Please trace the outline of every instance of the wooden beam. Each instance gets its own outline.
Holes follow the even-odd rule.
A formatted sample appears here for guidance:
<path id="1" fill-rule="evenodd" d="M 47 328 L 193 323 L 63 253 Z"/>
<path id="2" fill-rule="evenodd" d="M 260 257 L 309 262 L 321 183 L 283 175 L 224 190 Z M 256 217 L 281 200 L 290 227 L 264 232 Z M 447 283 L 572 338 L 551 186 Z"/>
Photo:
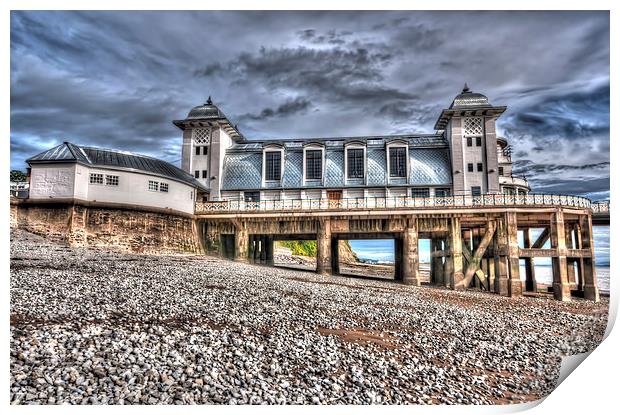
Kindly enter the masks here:
<path id="1" fill-rule="evenodd" d="M 486 279 L 480 268 L 480 262 L 483 255 L 492 240 L 495 233 L 495 222 L 489 221 L 486 226 L 485 234 L 470 260 L 464 278 L 460 283 L 462 287 L 468 287 L 474 275 L 478 276 L 481 282 L 482 282 Z M 463 247 L 463 251 L 465 254 L 465 247 Z M 481 278 L 479 274 L 482 274 Z"/>

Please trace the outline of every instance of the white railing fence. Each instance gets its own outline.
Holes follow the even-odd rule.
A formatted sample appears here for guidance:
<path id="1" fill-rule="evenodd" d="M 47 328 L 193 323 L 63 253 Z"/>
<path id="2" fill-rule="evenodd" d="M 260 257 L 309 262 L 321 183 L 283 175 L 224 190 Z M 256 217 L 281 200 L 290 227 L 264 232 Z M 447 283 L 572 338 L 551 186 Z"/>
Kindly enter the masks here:
<path id="1" fill-rule="evenodd" d="M 223 212 L 269 211 L 339 210 L 382 209 L 395 208 L 443 208 L 503 206 L 562 206 L 586 208 L 592 208 L 593 212 L 600 212 L 605 207 L 598 203 L 594 203 L 585 197 L 564 195 L 537 194 L 519 195 L 495 194 L 485 194 L 476 196 L 420 197 L 376 197 L 341 199 L 304 199 L 264 200 L 253 202 L 238 200 L 202 202 L 197 202 L 195 206 L 195 214 L 203 214 Z M 608 202 L 605 209 L 609 209 Z"/>

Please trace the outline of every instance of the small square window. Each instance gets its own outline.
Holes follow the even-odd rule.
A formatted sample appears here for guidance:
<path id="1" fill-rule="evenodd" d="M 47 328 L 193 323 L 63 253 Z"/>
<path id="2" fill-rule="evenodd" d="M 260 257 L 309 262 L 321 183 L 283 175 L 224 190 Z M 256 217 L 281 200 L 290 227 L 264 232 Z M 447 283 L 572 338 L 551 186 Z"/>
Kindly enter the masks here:
<path id="1" fill-rule="evenodd" d="M 468 168 L 468 172 L 472 172 L 474 171 L 473 164 L 474 163 L 468 163 L 467 168 Z"/>
<path id="2" fill-rule="evenodd" d="M 162 183 L 164 182 L 160 183 L 159 188 L 160 192 L 168 192 L 168 183 Z"/>
<path id="3" fill-rule="evenodd" d="M 200 176 L 200 172 L 201 171 L 197 170 L 195 172 L 195 178 L 199 178 Z"/>
<path id="4" fill-rule="evenodd" d="M 103 184 L 103 174 L 95 173 L 90 173 L 90 184 Z"/>
<path id="5" fill-rule="evenodd" d="M 467 137 L 467 145 L 468 147 L 472 147 L 472 137 Z"/>
<path id="6" fill-rule="evenodd" d="M 195 148 L 195 155 L 200 155 L 200 147 L 198 146 L 196 147 Z"/>
<path id="7" fill-rule="evenodd" d="M 481 163 L 477 163 L 477 170 L 478 172 L 482 172 L 483 170 L 483 164 Z"/>
<path id="8" fill-rule="evenodd" d="M 481 137 L 476 137 L 476 146 L 481 147 Z"/>
<path id="9" fill-rule="evenodd" d="M 207 170 L 202 170 L 202 178 L 205 179 L 207 178 Z"/>
<path id="10" fill-rule="evenodd" d="M 158 191 L 159 186 L 159 182 L 155 181 L 149 181 L 148 184 L 148 190 L 151 191 Z"/>
<path id="11" fill-rule="evenodd" d="M 115 175 L 106 175 L 106 185 L 113 186 L 118 186 L 119 184 L 119 176 Z"/>

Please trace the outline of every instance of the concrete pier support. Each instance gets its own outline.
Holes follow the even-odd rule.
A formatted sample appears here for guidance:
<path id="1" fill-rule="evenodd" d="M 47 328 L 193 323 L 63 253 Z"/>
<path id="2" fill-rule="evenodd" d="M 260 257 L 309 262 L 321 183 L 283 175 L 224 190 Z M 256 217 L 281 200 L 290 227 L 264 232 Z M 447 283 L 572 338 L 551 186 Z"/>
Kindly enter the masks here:
<path id="1" fill-rule="evenodd" d="M 451 258 L 451 264 L 450 287 L 453 289 L 462 288 L 461 281 L 464 279 L 462 246 L 463 244 L 461 232 L 461 218 L 453 217 L 450 222 L 450 236 Z"/>
<path id="2" fill-rule="evenodd" d="M 550 235 L 551 241 L 551 248 L 556 250 L 557 254 L 552 258 L 553 278 L 553 290 L 555 300 L 570 301 L 571 294 L 567 271 L 567 254 L 565 230 L 564 217 L 563 209 L 557 208 L 551 219 Z"/>
<path id="3" fill-rule="evenodd" d="M 583 267 L 584 298 L 590 300 L 597 302 L 600 301 L 600 296 L 597 284 L 596 270 L 595 269 L 594 244 L 592 228 L 592 219 L 591 215 L 580 217 L 580 227 L 582 232 L 581 241 L 584 249 L 590 250 L 590 257 L 582 258 Z"/>
<path id="4" fill-rule="evenodd" d="M 518 230 L 517 217 L 516 212 L 507 212 L 506 215 L 507 229 L 508 243 L 509 273 L 508 296 L 513 297 L 522 295 L 522 285 L 520 277 L 519 257 Z"/>
<path id="5" fill-rule="evenodd" d="M 444 265 L 444 269 L 443 286 L 447 287 L 451 287 L 452 282 L 452 277 L 454 270 L 453 261 L 451 251 L 451 239 L 450 237 L 445 240 L 444 249 L 446 253 Z"/>
<path id="6" fill-rule="evenodd" d="M 321 220 L 319 223 L 317 235 L 317 267 L 316 272 L 323 275 L 332 275 L 332 265 L 330 256 L 332 252 L 331 245 L 332 241 L 331 230 L 331 224 L 330 220 Z"/>
<path id="7" fill-rule="evenodd" d="M 534 258 L 529 258 L 525 258 L 525 272 L 526 280 L 525 287 L 526 291 L 531 292 L 537 292 L 537 285 L 535 271 L 535 265 Z M 524 248 L 532 248 L 531 231 L 530 227 L 523 230 Z"/>
<path id="8" fill-rule="evenodd" d="M 419 264 L 418 247 L 418 226 L 416 217 L 411 217 L 406 219 L 406 226 L 403 235 L 403 265 L 402 269 L 403 277 L 403 284 L 420 286 Z"/>
<path id="9" fill-rule="evenodd" d="M 235 230 L 235 251 L 234 260 L 236 261 L 247 262 L 249 257 L 248 254 L 249 237 L 248 233 L 243 224 L 238 224 Z"/>
<path id="10" fill-rule="evenodd" d="M 330 245 L 331 249 L 331 271 L 333 275 L 337 275 L 340 273 L 339 268 L 339 241 L 337 237 L 333 237 L 332 236 Z"/>
<path id="11" fill-rule="evenodd" d="M 444 266 L 443 261 L 441 256 L 436 256 L 431 258 L 431 283 L 435 285 L 444 285 Z M 438 238 L 432 238 L 431 241 L 431 248 L 432 252 L 437 252 L 443 250 L 442 244 L 442 240 Z"/>
<path id="12" fill-rule="evenodd" d="M 508 285 L 508 256 L 506 255 L 508 252 L 507 229 L 505 220 L 497 220 L 497 227 L 496 238 L 494 242 L 495 272 L 496 270 L 495 288 L 495 292 L 503 296 L 509 296 Z"/>

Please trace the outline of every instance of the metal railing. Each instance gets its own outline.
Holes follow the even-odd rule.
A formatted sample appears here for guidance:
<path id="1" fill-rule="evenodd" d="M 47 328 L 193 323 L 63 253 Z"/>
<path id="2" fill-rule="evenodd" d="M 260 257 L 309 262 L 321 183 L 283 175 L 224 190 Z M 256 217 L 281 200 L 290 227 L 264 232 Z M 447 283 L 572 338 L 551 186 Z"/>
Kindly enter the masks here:
<path id="1" fill-rule="evenodd" d="M 576 196 L 541 194 L 515 195 L 499 194 L 486 194 L 475 196 L 468 195 L 460 196 L 436 197 L 376 197 L 341 199 L 301 199 L 279 200 L 246 201 L 240 200 L 197 202 L 195 206 L 195 214 L 202 214 L 232 212 L 314 211 L 319 210 L 356 210 L 406 208 L 457 208 L 480 207 L 533 206 L 562 206 L 584 208 L 591 208 L 593 204 L 590 200 L 584 197 Z"/>

